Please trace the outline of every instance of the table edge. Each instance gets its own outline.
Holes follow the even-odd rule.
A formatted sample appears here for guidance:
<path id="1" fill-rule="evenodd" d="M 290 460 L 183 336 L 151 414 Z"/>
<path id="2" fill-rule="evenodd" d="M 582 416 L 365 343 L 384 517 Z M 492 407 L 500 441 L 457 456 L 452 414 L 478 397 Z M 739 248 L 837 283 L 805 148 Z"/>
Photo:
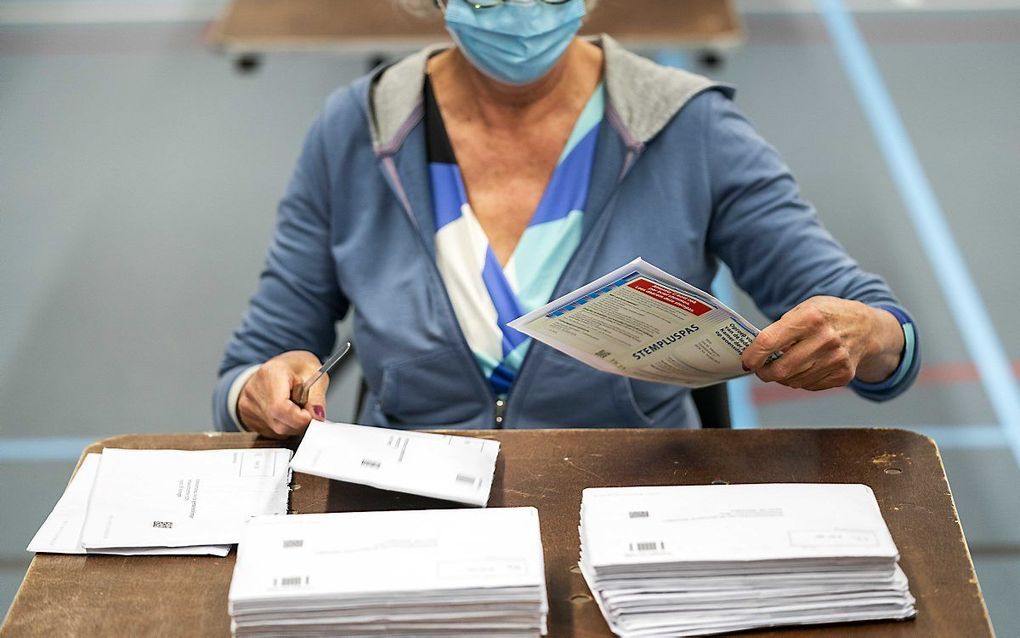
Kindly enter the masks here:
<path id="1" fill-rule="evenodd" d="M 714 432 L 810 432 L 842 432 L 861 431 L 884 432 L 915 440 L 932 448 L 942 472 L 942 479 L 948 495 L 955 525 L 963 542 L 963 548 L 975 581 L 984 619 L 993 636 L 994 631 L 981 585 L 976 573 L 971 552 L 962 525 L 945 469 L 941 451 L 933 438 L 905 428 L 860 426 L 832 428 L 822 427 L 808 428 L 757 428 L 745 430 L 710 430 Z M 94 441 L 84 447 L 67 482 L 74 476 L 87 454 L 96 449 L 115 447 L 119 443 L 143 437 L 157 440 L 183 436 L 203 436 L 207 438 L 236 437 L 243 439 L 260 440 L 259 436 L 241 432 L 199 431 L 193 432 L 159 433 L 132 433 L 115 435 Z M 639 433 L 652 431 L 693 432 L 704 432 L 704 429 L 647 428 L 559 428 L 537 429 L 511 430 L 446 430 L 442 429 L 428 430 L 446 434 L 487 438 L 497 432 L 518 431 L 555 433 L 560 432 L 616 432 Z M 0 635 L 4 634 L 11 615 L 21 594 L 23 586 L 36 564 L 37 553 L 32 558 L 23 578 L 0 625 Z"/>

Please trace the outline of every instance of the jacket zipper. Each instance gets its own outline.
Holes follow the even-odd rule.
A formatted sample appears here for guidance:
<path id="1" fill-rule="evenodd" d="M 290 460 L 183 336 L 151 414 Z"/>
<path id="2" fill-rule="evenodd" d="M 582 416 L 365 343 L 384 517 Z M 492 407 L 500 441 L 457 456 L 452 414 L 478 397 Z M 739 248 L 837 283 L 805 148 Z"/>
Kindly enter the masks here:
<path id="1" fill-rule="evenodd" d="M 495 402 L 494 421 L 496 429 L 502 429 L 505 417 L 507 406 L 507 399 L 497 398 Z"/>

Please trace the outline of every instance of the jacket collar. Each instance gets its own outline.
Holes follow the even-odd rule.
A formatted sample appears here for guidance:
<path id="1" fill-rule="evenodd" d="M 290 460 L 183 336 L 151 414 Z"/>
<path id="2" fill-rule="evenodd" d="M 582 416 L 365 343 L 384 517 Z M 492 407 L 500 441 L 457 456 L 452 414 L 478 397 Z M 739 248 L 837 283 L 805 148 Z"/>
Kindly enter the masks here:
<path id="1" fill-rule="evenodd" d="M 604 51 L 604 77 L 607 95 L 607 117 L 621 135 L 628 149 L 639 148 L 656 136 L 691 98 L 707 89 L 717 88 L 732 97 L 733 89 L 692 73 L 660 65 L 626 50 L 610 36 L 603 34 L 591 39 Z M 427 60 L 434 54 L 445 49 L 449 45 L 432 45 L 393 64 L 377 70 L 371 78 L 368 96 L 368 109 L 373 147 L 378 156 L 392 155 L 399 149 L 412 129 L 423 117 L 423 89 Z"/>

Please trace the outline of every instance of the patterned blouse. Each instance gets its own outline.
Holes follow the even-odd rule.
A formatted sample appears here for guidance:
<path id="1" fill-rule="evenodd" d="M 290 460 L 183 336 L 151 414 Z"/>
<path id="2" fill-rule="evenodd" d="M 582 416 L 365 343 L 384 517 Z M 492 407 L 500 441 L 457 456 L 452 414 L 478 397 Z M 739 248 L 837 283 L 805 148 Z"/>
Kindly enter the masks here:
<path id="1" fill-rule="evenodd" d="M 599 126 L 604 116 L 604 87 L 599 85 L 582 111 L 560 156 L 556 168 L 528 225 L 505 267 L 501 267 L 480 224 L 472 211 L 460 171 L 429 81 L 425 81 L 425 118 L 428 162 L 435 219 L 435 239 L 437 264 L 461 329 L 482 371 L 498 397 L 505 397 L 512 385 L 531 340 L 506 325 L 510 321 L 547 303 L 563 271 L 579 244 Z"/>

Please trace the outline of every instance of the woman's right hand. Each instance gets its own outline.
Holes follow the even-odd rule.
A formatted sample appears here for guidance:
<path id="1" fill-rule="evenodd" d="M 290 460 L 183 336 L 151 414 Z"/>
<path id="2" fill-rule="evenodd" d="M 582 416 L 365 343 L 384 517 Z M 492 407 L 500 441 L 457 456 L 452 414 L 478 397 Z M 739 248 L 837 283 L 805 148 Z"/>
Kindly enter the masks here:
<path id="1" fill-rule="evenodd" d="M 324 375 L 309 391 L 307 405 L 303 408 L 291 401 L 291 391 L 317 372 L 322 363 L 311 353 L 306 351 L 290 351 L 279 355 L 263 363 L 242 388 L 237 405 L 238 418 L 245 429 L 269 438 L 282 439 L 302 434 L 308 426 L 312 419 L 325 420 L 325 396 L 329 382 L 328 375 Z"/>

